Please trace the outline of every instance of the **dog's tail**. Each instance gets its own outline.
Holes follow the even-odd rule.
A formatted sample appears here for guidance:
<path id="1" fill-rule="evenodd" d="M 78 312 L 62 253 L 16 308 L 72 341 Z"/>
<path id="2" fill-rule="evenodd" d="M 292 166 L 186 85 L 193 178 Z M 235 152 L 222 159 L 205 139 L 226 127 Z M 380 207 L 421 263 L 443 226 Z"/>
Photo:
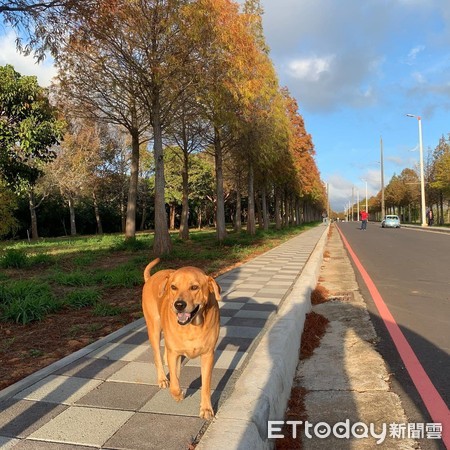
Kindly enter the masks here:
<path id="1" fill-rule="evenodd" d="M 156 258 L 148 264 L 144 270 L 143 277 L 144 275 L 144 280 L 145 282 L 149 279 L 151 275 L 150 274 L 151 269 L 160 262 L 160 258 Z"/>

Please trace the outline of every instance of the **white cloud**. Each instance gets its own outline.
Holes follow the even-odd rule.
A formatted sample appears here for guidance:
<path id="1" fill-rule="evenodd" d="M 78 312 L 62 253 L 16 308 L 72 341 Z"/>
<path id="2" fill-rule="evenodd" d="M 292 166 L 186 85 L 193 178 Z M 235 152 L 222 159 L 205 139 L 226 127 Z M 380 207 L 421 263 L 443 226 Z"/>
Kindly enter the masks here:
<path id="1" fill-rule="evenodd" d="M 417 57 L 417 55 L 425 50 L 425 46 L 423 45 L 419 45 L 410 50 L 409 54 L 408 52 L 407 63 L 412 64 L 413 62 Z"/>
<path id="2" fill-rule="evenodd" d="M 333 56 L 327 57 L 314 57 L 292 60 L 288 65 L 288 73 L 293 77 L 298 79 L 302 79 L 306 81 L 318 81 L 322 74 L 330 71 Z"/>
<path id="3" fill-rule="evenodd" d="M 56 76 L 57 72 L 52 59 L 48 58 L 39 64 L 38 65 L 32 55 L 25 56 L 16 50 L 16 34 L 12 31 L 7 32 L 9 33 L 0 36 L 0 65 L 3 66 L 7 64 L 13 65 L 16 71 L 23 75 L 37 76 L 39 86 L 46 87 L 50 85 L 52 78 Z"/>

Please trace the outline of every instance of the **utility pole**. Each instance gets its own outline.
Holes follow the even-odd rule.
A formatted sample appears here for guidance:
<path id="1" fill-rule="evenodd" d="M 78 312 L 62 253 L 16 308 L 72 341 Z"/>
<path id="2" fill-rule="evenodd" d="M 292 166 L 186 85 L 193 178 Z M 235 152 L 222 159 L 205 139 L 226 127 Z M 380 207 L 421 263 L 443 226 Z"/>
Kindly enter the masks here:
<path id="1" fill-rule="evenodd" d="M 381 169 L 381 220 L 383 220 L 385 216 L 385 208 L 384 177 L 384 173 L 383 152 L 383 141 L 381 136 L 380 138 L 380 147 L 381 157 L 380 161 Z"/>

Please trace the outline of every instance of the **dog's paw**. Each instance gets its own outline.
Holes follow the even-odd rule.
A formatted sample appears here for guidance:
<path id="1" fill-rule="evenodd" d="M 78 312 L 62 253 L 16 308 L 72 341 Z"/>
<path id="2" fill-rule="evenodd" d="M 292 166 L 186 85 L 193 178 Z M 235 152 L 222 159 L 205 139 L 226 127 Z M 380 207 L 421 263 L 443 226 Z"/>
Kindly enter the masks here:
<path id="1" fill-rule="evenodd" d="M 161 389 L 164 389 L 169 387 L 169 380 L 167 378 L 163 378 L 158 380 L 158 384 Z"/>
<path id="2" fill-rule="evenodd" d="M 179 402 L 183 400 L 184 398 L 184 392 L 180 389 L 177 391 L 171 391 L 171 394 L 175 401 Z"/>
<path id="3" fill-rule="evenodd" d="M 200 410 L 199 417 L 208 420 L 210 420 L 214 418 L 214 413 L 212 407 L 202 408 L 201 406 Z"/>

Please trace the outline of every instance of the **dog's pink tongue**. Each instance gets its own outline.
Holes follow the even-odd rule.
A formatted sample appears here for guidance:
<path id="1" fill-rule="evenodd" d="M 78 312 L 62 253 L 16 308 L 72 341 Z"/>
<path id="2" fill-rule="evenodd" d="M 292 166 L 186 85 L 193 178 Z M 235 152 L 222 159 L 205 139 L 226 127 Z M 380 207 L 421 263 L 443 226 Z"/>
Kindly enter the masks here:
<path id="1" fill-rule="evenodd" d="M 181 312 L 183 313 L 177 313 L 178 322 L 183 323 L 187 322 L 190 318 L 191 314 L 186 312 Z"/>

